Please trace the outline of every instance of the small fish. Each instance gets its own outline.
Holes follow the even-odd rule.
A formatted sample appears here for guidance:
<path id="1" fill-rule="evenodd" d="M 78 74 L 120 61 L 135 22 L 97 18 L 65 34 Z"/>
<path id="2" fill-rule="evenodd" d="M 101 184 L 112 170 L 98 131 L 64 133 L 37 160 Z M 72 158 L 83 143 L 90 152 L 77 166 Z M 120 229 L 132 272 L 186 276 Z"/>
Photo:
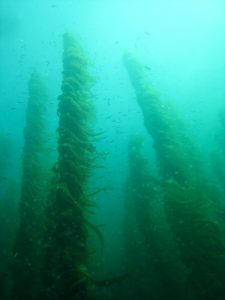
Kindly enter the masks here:
<path id="1" fill-rule="evenodd" d="M 134 44 L 135 48 L 137 48 L 140 41 L 140 37 L 139 35 L 136 39 Z"/>
<path id="2" fill-rule="evenodd" d="M 151 69 L 149 66 L 145 65 L 145 67 L 144 65 L 145 69 L 150 71 Z"/>

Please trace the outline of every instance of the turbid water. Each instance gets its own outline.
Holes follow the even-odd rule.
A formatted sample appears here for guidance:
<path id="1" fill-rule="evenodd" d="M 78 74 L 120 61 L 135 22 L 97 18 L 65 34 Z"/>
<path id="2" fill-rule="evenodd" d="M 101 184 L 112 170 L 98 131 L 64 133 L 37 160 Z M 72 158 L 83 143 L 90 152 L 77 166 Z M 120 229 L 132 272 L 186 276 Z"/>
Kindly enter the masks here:
<path id="1" fill-rule="evenodd" d="M 225 3 L 221 0 L 139 0 L 63 0 L 1 0 L 0 7 L 0 178 L 0 299 L 7 300 L 85 300 L 94 299 L 165 300 L 169 299 L 194 300 L 223 300 L 225 296 L 225 62 Z"/>

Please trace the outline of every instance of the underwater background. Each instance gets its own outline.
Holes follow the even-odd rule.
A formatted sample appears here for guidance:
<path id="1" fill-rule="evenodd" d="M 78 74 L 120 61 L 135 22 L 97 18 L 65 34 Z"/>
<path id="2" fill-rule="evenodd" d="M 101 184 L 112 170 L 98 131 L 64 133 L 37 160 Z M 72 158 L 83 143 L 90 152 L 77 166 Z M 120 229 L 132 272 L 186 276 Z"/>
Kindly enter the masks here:
<path id="1" fill-rule="evenodd" d="M 0 0 L 0 7 L 0 192 L 0 299 L 6 300 L 121 299 L 149 299 L 220 300 L 225 299 L 225 39 L 225 2 L 221 0 L 54 0 Z"/>

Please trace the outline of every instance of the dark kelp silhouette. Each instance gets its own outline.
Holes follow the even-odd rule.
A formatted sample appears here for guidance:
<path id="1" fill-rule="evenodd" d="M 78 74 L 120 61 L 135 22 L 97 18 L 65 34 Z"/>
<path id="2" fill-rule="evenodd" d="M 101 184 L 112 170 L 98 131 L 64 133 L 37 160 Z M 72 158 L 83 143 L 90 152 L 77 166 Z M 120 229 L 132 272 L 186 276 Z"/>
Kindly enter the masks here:
<path id="1" fill-rule="evenodd" d="M 177 297 L 181 299 L 185 299 L 185 284 L 188 273 L 186 269 L 179 259 L 179 254 L 172 238 L 172 234 L 166 220 L 164 209 L 162 205 L 161 193 L 159 192 L 161 188 L 161 181 L 152 176 L 149 169 L 148 160 L 142 155 L 143 141 L 139 136 L 133 136 L 130 140 L 128 152 L 129 162 L 129 176 L 126 184 L 125 229 L 125 235 L 127 247 L 127 258 L 130 259 L 130 264 L 138 263 L 138 270 L 133 283 L 129 283 L 133 288 L 126 289 L 131 291 L 130 299 L 137 299 L 138 294 L 142 300 L 157 297 L 162 300 Z"/>
<path id="2" fill-rule="evenodd" d="M 38 236 L 40 219 L 39 208 L 40 210 L 39 202 L 43 193 L 44 186 L 43 181 L 43 171 L 44 167 L 42 163 L 42 157 L 44 149 L 45 133 L 45 115 L 47 95 L 45 85 L 40 75 L 36 72 L 31 75 L 29 83 L 29 96 L 26 114 L 26 123 L 24 131 L 24 142 L 22 166 L 22 178 L 21 195 L 19 205 L 19 224 L 17 229 L 13 251 L 12 271 L 13 275 L 12 295 L 12 299 L 24 300 L 29 299 L 33 299 L 36 291 L 37 277 L 37 251 L 40 240 L 40 236 Z"/>
<path id="3" fill-rule="evenodd" d="M 172 106 L 162 100 L 154 91 L 148 80 L 143 67 L 133 56 L 128 54 L 124 56 L 124 62 L 135 90 L 138 103 L 142 109 L 146 128 L 153 139 L 158 164 L 163 183 L 162 189 L 166 214 L 183 261 L 189 270 L 190 274 L 188 281 L 188 285 L 194 289 L 198 299 L 207 300 L 224 299 L 225 291 L 225 258 L 224 253 L 225 249 L 223 225 L 218 220 L 215 205 L 216 199 L 212 197 L 211 188 L 206 178 L 199 154 L 194 144 L 187 135 L 176 114 Z"/>
<path id="4" fill-rule="evenodd" d="M 53 299 L 57 300 L 76 299 L 88 299 L 88 288 L 89 276 L 86 264 L 88 252 L 86 248 L 87 230 L 87 226 L 91 225 L 85 220 L 85 211 L 89 203 L 86 193 L 86 183 L 90 173 L 92 164 L 96 154 L 92 151 L 93 147 L 91 142 L 93 135 L 89 125 L 95 112 L 91 101 L 90 86 L 93 80 L 88 74 L 88 62 L 81 48 L 78 43 L 71 34 L 67 33 L 63 36 L 64 47 L 63 60 L 63 70 L 62 93 L 59 97 L 58 112 L 59 119 L 58 134 L 58 159 L 54 168 L 55 177 L 47 210 L 46 239 L 46 252 L 43 273 L 43 291 L 40 297 L 42 299 Z"/>

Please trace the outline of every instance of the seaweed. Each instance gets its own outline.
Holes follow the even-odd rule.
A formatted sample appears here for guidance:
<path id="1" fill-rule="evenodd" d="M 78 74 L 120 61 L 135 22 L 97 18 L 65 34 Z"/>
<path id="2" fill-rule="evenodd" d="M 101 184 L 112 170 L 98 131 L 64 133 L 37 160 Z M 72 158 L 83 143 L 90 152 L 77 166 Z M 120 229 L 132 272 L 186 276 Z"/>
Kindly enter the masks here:
<path id="1" fill-rule="evenodd" d="M 187 278 L 188 272 L 179 258 L 179 254 L 173 241 L 171 232 L 166 220 L 165 213 L 161 201 L 161 193 L 158 192 L 162 185 L 161 181 L 151 175 L 148 164 L 148 160 L 142 155 L 142 139 L 138 136 L 134 136 L 130 138 L 129 149 L 129 174 L 126 186 L 126 204 L 125 208 L 126 212 L 126 228 L 125 235 L 126 235 L 128 258 L 131 254 L 131 263 L 138 260 L 138 272 L 135 278 L 135 285 L 130 284 L 136 288 L 132 293 L 136 298 L 138 293 L 144 293 L 146 297 L 150 298 L 157 295 L 161 299 L 175 298 L 175 296 L 183 299 L 185 294 L 185 283 Z"/>
<path id="2" fill-rule="evenodd" d="M 190 275 L 188 282 L 194 290 L 198 299 L 211 300 L 217 299 L 220 300 L 224 299 L 225 291 L 225 261 L 223 255 L 225 251 L 224 224 L 218 217 L 217 213 L 218 193 L 212 193 L 213 188 L 210 183 L 210 178 L 203 163 L 202 157 L 198 150 L 197 146 L 187 134 L 184 127 L 181 123 L 172 105 L 162 100 L 154 91 L 141 64 L 131 55 L 124 56 L 124 62 L 129 74 L 132 83 L 135 89 L 138 103 L 143 111 L 144 121 L 147 130 L 154 140 L 154 146 L 157 157 L 160 174 L 163 180 L 162 185 L 162 189 L 165 211 L 182 260 L 190 271 Z"/>
<path id="3" fill-rule="evenodd" d="M 46 88 L 42 77 L 35 71 L 31 76 L 29 82 L 29 95 L 26 114 L 26 122 L 24 130 L 24 141 L 22 167 L 22 173 L 21 194 L 19 204 L 19 223 L 15 238 L 13 249 L 12 274 L 13 284 L 11 294 L 12 299 L 33 299 L 36 290 L 38 267 L 38 244 L 40 241 L 40 214 L 43 192 L 45 188 L 44 176 L 44 166 L 41 157 L 44 153 L 44 148 L 45 140 L 44 136 L 45 124 L 45 116 L 47 96 Z"/>
<path id="4" fill-rule="evenodd" d="M 39 295 L 40 299 L 53 299 L 57 300 L 74 299 L 88 299 L 88 294 L 89 276 L 87 268 L 87 227 L 91 228 L 97 235 L 103 246 L 103 238 L 98 228 L 87 220 L 85 214 L 87 208 L 91 203 L 87 194 L 86 189 L 87 181 L 96 155 L 92 150 L 92 139 L 93 135 L 91 127 L 91 123 L 94 113 L 94 109 L 91 99 L 90 88 L 93 82 L 88 72 L 88 62 L 78 42 L 71 33 L 66 33 L 63 37 L 64 46 L 63 59 L 63 69 L 62 92 L 58 99 L 59 101 L 57 114 L 59 118 L 58 133 L 58 159 L 53 169 L 55 178 L 52 186 L 51 193 L 46 213 L 46 230 L 45 245 L 46 251 L 44 259 L 44 264 L 42 272 L 42 282 L 43 286 L 42 293 Z"/>

